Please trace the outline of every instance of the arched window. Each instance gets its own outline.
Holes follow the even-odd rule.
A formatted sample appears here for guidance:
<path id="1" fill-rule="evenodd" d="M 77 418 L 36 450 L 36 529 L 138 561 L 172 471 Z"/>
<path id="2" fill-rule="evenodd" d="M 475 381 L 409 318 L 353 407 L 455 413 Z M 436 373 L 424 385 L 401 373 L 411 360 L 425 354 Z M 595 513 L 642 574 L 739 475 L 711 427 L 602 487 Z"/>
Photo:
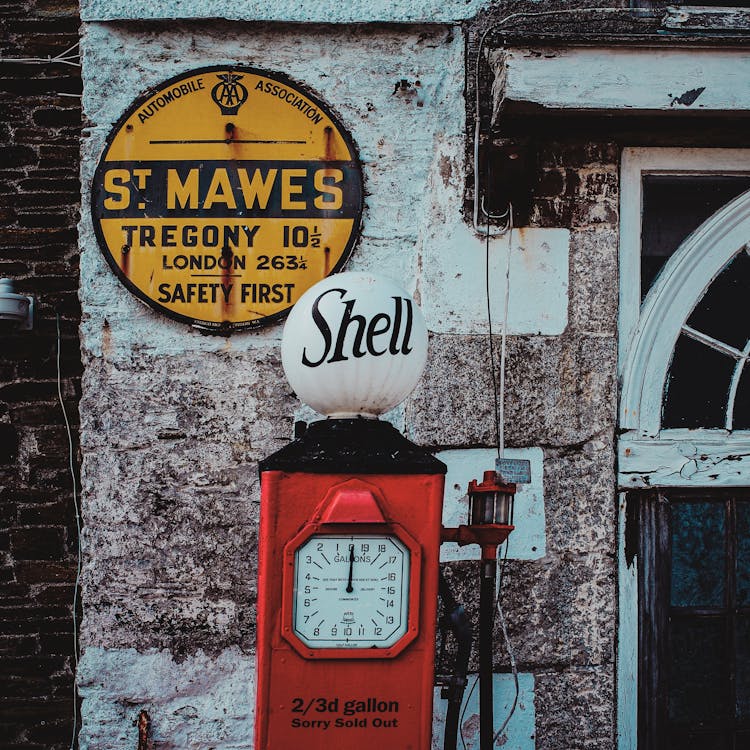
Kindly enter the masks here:
<path id="1" fill-rule="evenodd" d="M 746 247 L 732 258 L 720 272 L 682 326 L 675 347 L 664 390 L 662 428 L 722 428 L 728 431 L 750 429 L 750 378 L 745 367 L 750 350 L 750 257 Z"/>
<path id="2" fill-rule="evenodd" d="M 620 523 L 620 616 L 618 666 L 618 726 L 620 750 L 675 750 L 693 746 L 711 750 L 729 750 L 750 746 L 750 378 L 745 365 L 750 352 L 750 152 L 719 149 L 625 149 L 622 166 L 620 344 L 621 395 L 618 479 L 622 495 Z"/>
<path id="3" fill-rule="evenodd" d="M 640 285 L 623 277 L 637 263 L 640 277 L 640 252 L 635 260 L 625 255 L 629 242 L 622 240 L 621 313 L 621 333 L 620 337 L 622 385 L 620 409 L 620 426 L 642 436 L 655 436 L 663 430 L 675 427 L 726 428 L 726 403 L 722 404 L 725 418 L 718 423 L 713 417 L 706 423 L 695 417 L 677 416 L 684 389 L 675 380 L 685 383 L 685 361 L 697 372 L 706 372 L 699 358 L 690 362 L 690 356 L 695 350 L 689 345 L 683 346 L 686 338 L 714 351 L 720 346 L 723 354 L 742 366 L 747 338 L 738 346 L 737 341 L 750 332 L 743 331 L 742 284 L 748 267 L 745 248 L 750 241 L 750 191 L 745 191 L 717 211 L 684 240 L 664 264 L 640 306 Z M 639 196 L 636 209 L 634 233 L 639 250 L 641 245 L 641 200 Z M 623 195 L 623 233 L 627 234 L 624 225 L 634 207 L 628 207 Z M 728 294 L 740 307 L 732 311 Z M 664 403 L 665 393 L 671 401 L 668 412 Z M 694 424 L 673 424 L 679 420 L 692 421 Z M 661 419 L 666 412 L 672 424 Z M 719 380 L 719 375 L 711 375 L 712 380 Z"/>

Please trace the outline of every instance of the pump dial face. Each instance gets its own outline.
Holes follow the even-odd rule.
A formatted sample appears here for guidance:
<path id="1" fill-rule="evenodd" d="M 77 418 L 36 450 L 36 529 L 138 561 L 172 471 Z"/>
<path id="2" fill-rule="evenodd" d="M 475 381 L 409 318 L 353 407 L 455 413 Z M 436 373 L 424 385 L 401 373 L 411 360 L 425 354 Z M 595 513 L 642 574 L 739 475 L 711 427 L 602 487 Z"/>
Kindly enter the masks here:
<path id="1" fill-rule="evenodd" d="M 410 557 L 408 549 L 394 536 L 369 534 L 365 535 L 316 535 L 309 538 L 295 552 L 293 629 L 298 638 L 310 648 L 387 648 L 395 644 L 407 631 L 408 617 Z"/>

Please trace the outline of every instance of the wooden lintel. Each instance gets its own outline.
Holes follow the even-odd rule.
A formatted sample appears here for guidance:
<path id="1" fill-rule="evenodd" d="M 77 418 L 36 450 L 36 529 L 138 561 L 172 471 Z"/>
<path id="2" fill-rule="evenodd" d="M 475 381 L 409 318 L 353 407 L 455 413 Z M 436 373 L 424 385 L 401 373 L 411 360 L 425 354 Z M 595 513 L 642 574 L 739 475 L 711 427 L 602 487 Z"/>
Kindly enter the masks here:
<path id="1" fill-rule="evenodd" d="M 680 30 L 690 30 L 714 32 L 750 32 L 750 9 L 737 7 L 712 7 L 683 5 L 678 7 L 668 7 L 665 15 L 662 20 L 662 27 L 667 29 Z"/>
<path id="2" fill-rule="evenodd" d="M 495 120 L 507 112 L 530 115 L 537 113 L 643 114 L 694 113 L 714 114 L 731 113 L 735 115 L 750 113 L 750 48 L 623 47 L 511 47 L 492 51 L 487 58 L 494 69 L 493 105 Z"/>

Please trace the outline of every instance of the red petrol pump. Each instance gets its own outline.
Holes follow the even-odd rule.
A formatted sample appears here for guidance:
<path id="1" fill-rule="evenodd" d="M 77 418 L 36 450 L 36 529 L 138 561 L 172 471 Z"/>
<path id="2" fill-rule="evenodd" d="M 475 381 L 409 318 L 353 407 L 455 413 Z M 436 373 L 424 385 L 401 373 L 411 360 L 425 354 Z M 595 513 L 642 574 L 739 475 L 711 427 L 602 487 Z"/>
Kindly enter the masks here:
<path id="1" fill-rule="evenodd" d="M 302 436 L 261 462 L 261 505 L 258 584 L 256 750 L 323 750 L 426 750 L 431 746 L 434 663 L 438 593 L 453 615 L 460 611 L 439 574 L 440 541 L 480 544 L 483 551 L 482 598 L 485 609 L 479 661 L 489 666 L 489 689 L 485 673 L 480 694 L 484 721 L 482 750 L 489 750 L 492 726 L 491 658 L 492 602 L 484 602 L 493 583 L 496 549 L 512 530 L 507 512 L 516 486 L 502 484 L 494 472 L 473 488 L 469 523 L 456 529 L 441 529 L 445 465 L 376 416 L 401 402 L 417 383 L 426 360 L 427 332 L 421 313 L 405 292 L 387 279 L 348 273 L 330 277 L 309 289 L 291 312 L 284 334 L 282 357 L 287 377 L 300 398 L 330 418 L 312 423 Z M 459 710 L 465 684 L 465 668 L 447 688 L 449 701 L 445 748 L 455 747 Z M 467 662 L 472 635 L 463 634 L 461 649 Z"/>
<path id="2" fill-rule="evenodd" d="M 262 462 L 261 530 L 262 534 L 258 599 L 258 697 L 256 721 L 256 748 L 355 748 L 429 748 L 432 725 L 433 667 L 437 604 L 438 568 L 444 465 L 404 439 L 389 423 L 371 420 L 349 419 L 314 422 L 300 440 Z"/>
<path id="3" fill-rule="evenodd" d="M 430 745 L 441 515 L 445 466 L 376 416 L 403 400 L 419 379 L 426 360 L 427 332 L 420 312 L 407 294 L 392 282 L 363 274 L 339 274 L 314 285 L 293 308 L 285 327 L 282 358 L 287 377 L 300 398 L 330 418 L 313 423 L 303 436 L 262 462 L 258 603 L 258 688 L 255 748 L 279 750 L 296 747 L 369 750 L 387 745 L 401 750 L 426 748 Z"/>

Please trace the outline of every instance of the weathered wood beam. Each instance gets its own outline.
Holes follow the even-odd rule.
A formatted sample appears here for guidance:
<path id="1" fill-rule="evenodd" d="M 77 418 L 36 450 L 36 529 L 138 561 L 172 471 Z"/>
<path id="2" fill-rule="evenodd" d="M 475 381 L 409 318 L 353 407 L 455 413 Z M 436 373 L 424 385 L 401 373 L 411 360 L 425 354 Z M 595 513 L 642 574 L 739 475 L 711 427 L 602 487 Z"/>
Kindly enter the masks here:
<path id="1" fill-rule="evenodd" d="M 745 31 L 750 32 L 750 9 L 737 7 L 707 7 L 698 5 L 694 6 L 687 5 L 678 7 L 669 7 L 662 21 L 662 28 L 684 31 L 688 30 L 716 32 L 729 32 Z"/>
<path id="2" fill-rule="evenodd" d="M 541 47 L 513 47 L 493 50 L 488 57 L 494 73 L 493 90 L 493 113 L 495 122 L 506 114 L 530 114 L 543 112 L 608 114 L 711 113 L 750 114 L 750 50 L 741 48 L 660 48 L 647 46 L 614 48 L 594 47 Z"/>
<path id="3" fill-rule="evenodd" d="M 640 438 L 625 434 L 621 437 L 618 447 L 618 482 L 621 489 L 639 489 L 662 486 L 681 487 L 737 486 L 750 484 L 750 437 L 733 435 L 722 430 L 708 431 L 674 430 L 672 435 L 665 433 L 659 438 Z"/>

